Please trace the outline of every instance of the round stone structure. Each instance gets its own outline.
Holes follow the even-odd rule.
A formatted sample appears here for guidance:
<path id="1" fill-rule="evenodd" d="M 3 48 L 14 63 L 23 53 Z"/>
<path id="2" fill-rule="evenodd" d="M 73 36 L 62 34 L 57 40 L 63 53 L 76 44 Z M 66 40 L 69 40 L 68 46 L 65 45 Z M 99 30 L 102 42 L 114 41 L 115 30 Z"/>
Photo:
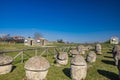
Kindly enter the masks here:
<path id="1" fill-rule="evenodd" d="M 112 50 L 112 53 L 115 54 L 116 52 L 120 50 L 120 46 L 119 45 L 115 45 Z"/>
<path id="2" fill-rule="evenodd" d="M 71 74 L 71 78 L 74 80 L 84 80 L 86 78 L 87 70 L 87 64 L 84 58 L 80 55 L 76 55 L 71 61 L 71 66 L 70 70 Z"/>
<path id="3" fill-rule="evenodd" d="M 94 48 L 90 45 L 89 45 L 85 47 L 86 49 L 86 51 L 88 51 Z"/>
<path id="4" fill-rule="evenodd" d="M 100 44 L 96 44 L 95 46 L 96 54 L 102 54 L 101 52 L 101 48 L 102 49 Z"/>
<path id="5" fill-rule="evenodd" d="M 67 65 L 68 61 L 68 56 L 67 52 L 59 52 L 57 55 L 56 62 L 61 65 Z"/>
<path id="6" fill-rule="evenodd" d="M 91 62 L 91 63 L 96 61 L 96 53 L 94 51 L 90 51 L 87 56 L 86 60 L 88 61 L 86 62 Z"/>
<path id="7" fill-rule="evenodd" d="M 10 56 L 0 56 L 0 74 L 4 74 L 8 73 L 12 70 L 12 66 L 13 58 Z"/>
<path id="8" fill-rule="evenodd" d="M 76 47 L 79 53 L 81 54 L 85 54 L 85 47 L 82 45 L 80 45 Z"/>
<path id="9" fill-rule="evenodd" d="M 79 54 L 80 53 L 76 50 L 70 50 L 71 55 L 72 53 L 73 58 L 74 56 Z"/>
<path id="10" fill-rule="evenodd" d="M 44 80 L 45 79 L 48 72 L 48 70 L 50 67 L 50 63 L 48 62 L 49 61 L 44 58 L 45 57 L 38 56 L 37 56 L 30 58 L 25 64 L 24 68 L 25 68 L 27 80 Z"/>

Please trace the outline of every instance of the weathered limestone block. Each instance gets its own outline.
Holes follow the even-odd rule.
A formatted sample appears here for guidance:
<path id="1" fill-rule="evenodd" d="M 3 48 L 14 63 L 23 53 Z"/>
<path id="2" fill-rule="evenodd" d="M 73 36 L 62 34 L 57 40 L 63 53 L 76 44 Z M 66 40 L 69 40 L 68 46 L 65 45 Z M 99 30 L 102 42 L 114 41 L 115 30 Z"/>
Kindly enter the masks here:
<path id="1" fill-rule="evenodd" d="M 101 48 L 102 49 L 100 44 L 96 44 L 95 47 L 96 54 L 102 54 L 101 52 Z"/>
<path id="2" fill-rule="evenodd" d="M 79 45 L 78 47 L 77 45 L 77 49 L 80 54 L 85 54 L 85 47 L 83 45 Z"/>
<path id="3" fill-rule="evenodd" d="M 68 61 L 68 56 L 67 52 L 59 52 L 56 57 L 57 57 L 56 60 L 57 63 L 61 65 L 67 65 Z"/>
<path id="4" fill-rule="evenodd" d="M 25 63 L 25 67 L 23 68 L 25 68 L 27 80 L 44 80 L 45 79 L 48 72 L 49 66 L 50 68 L 50 63 L 48 62 L 49 61 L 44 58 L 44 57 L 36 56 L 31 58 Z"/>
<path id="5" fill-rule="evenodd" d="M 96 61 L 96 53 L 94 51 L 90 51 L 87 56 L 86 60 L 89 62 L 91 62 L 91 63 Z"/>
<path id="6" fill-rule="evenodd" d="M 4 74 L 8 73 L 12 70 L 12 66 L 13 58 L 9 56 L 0 56 L 0 74 Z"/>
<path id="7" fill-rule="evenodd" d="M 71 74 L 71 78 L 74 80 L 84 80 L 86 78 L 87 70 L 87 64 L 83 57 L 80 55 L 76 55 L 71 61 L 71 66 L 70 70 Z"/>

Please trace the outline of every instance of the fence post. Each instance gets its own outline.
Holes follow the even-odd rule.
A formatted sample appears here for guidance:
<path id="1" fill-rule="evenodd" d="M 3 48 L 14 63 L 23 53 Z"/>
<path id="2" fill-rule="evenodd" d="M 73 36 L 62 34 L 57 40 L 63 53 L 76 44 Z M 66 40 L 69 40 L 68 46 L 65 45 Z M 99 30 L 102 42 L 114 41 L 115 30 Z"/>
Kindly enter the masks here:
<path id="1" fill-rule="evenodd" d="M 37 47 L 35 50 L 35 56 L 37 56 Z"/>
<path id="2" fill-rule="evenodd" d="M 55 47 L 54 49 L 54 56 L 55 54 Z"/>
<path id="3" fill-rule="evenodd" d="M 48 48 L 46 48 L 47 58 L 48 56 Z"/>
<path id="4" fill-rule="evenodd" d="M 24 59 L 23 55 L 24 51 L 21 51 L 21 63 L 23 63 L 23 59 Z"/>

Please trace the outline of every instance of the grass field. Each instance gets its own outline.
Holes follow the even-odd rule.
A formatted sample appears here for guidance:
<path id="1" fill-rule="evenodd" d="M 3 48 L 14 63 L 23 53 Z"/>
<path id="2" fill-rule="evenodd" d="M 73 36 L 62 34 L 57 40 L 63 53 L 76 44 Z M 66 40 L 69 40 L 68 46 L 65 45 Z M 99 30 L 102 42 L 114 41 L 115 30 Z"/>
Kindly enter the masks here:
<path id="1" fill-rule="evenodd" d="M 118 71 L 116 66 L 114 65 L 114 61 L 112 57 L 111 49 L 113 48 L 113 45 L 107 44 L 102 44 L 102 49 L 103 47 L 102 52 L 104 54 L 100 55 L 97 55 L 97 59 L 95 63 L 89 63 L 87 64 L 92 66 L 90 67 L 89 67 L 87 72 L 87 76 L 85 80 L 117 80 L 118 75 Z M 69 63 L 65 66 L 59 66 L 61 67 L 54 66 L 53 51 L 54 50 L 50 50 L 50 52 L 47 57 L 45 54 L 43 56 L 50 62 L 51 66 L 47 75 L 46 80 L 71 80 L 70 75 L 70 61 L 72 57 L 69 57 Z M 29 57 L 25 55 L 24 56 L 24 63 L 21 63 L 20 57 L 16 58 L 13 62 L 13 68 L 12 72 L 8 73 L 9 74 L 0 75 L 0 80 L 24 80 L 25 78 L 25 74 L 24 65 L 26 61 Z M 22 44 L 17 44 L 13 45 L 15 44 L 10 45 L 4 44 L 6 45 L 0 45 L 0 50 L 10 50 L 27 48 L 31 48 L 32 47 L 27 47 Z M 25 54 L 27 54 L 31 56 L 34 56 L 34 51 L 26 51 Z M 8 53 L 5 55 L 9 55 L 13 57 L 18 53 L 16 52 L 11 52 L 13 53 Z M 83 55 L 85 58 L 86 56 L 89 51 L 84 55 Z M 38 55 L 40 55 L 41 51 L 38 51 Z"/>

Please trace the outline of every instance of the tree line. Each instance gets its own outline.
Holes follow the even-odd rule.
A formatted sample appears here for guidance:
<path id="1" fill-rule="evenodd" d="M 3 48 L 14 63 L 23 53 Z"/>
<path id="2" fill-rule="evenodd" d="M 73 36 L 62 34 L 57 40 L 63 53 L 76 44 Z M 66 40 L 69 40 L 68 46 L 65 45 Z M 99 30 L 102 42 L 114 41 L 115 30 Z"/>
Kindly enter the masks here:
<path id="1" fill-rule="evenodd" d="M 23 43 L 25 38 L 22 36 L 10 36 L 10 34 L 0 34 L 0 42 L 12 42 L 19 43 Z"/>

